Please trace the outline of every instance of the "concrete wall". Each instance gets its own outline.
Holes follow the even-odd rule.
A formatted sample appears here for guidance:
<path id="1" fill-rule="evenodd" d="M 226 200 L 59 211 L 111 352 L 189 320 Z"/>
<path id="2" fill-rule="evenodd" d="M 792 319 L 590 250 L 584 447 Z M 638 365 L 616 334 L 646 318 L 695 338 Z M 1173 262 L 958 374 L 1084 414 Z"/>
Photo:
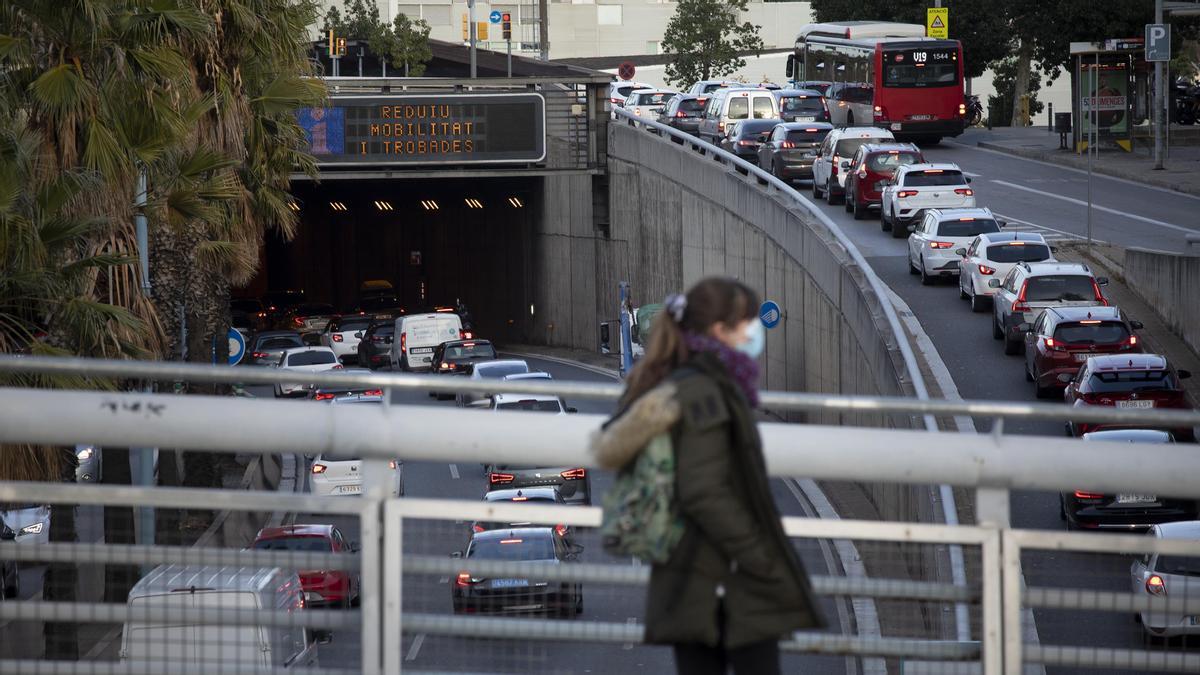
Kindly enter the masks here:
<path id="1" fill-rule="evenodd" d="M 1125 251 L 1124 270 L 1127 285 L 1152 306 L 1172 330 L 1181 336 L 1195 352 L 1200 352 L 1200 292 L 1200 256 L 1165 253 L 1134 248 L 1130 248 Z"/>

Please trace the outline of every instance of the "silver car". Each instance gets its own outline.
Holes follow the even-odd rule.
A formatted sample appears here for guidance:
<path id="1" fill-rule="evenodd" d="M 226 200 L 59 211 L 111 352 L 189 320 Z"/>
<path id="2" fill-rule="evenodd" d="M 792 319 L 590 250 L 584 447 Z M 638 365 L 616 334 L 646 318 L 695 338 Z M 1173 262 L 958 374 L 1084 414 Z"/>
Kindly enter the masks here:
<path id="1" fill-rule="evenodd" d="M 1132 590 L 1134 594 L 1159 598 L 1193 598 L 1200 595 L 1200 555 L 1147 554 L 1133 562 L 1130 569 Z M 1136 618 L 1140 621 L 1147 636 L 1154 638 L 1165 638 L 1200 634 L 1200 622 L 1195 614 L 1183 611 L 1181 602 L 1180 609 L 1169 608 L 1139 613 Z M 1194 542 L 1200 541 L 1200 521 L 1179 521 L 1154 525 L 1148 530 L 1148 536 L 1160 539 L 1184 540 Z"/>

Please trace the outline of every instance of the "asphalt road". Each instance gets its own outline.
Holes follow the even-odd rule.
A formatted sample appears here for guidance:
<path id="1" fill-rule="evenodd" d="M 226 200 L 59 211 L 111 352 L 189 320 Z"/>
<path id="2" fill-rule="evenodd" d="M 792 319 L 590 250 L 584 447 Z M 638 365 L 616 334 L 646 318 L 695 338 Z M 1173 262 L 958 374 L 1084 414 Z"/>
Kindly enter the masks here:
<path id="1" fill-rule="evenodd" d="M 991 339 L 990 313 L 972 314 L 968 302 L 958 300 L 957 279 L 926 287 L 907 271 L 906 242 L 880 230 L 878 218 L 856 222 L 842 207 L 820 203 L 820 209 L 841 225 L 885 283 L 907 303 L 938 350 L 963 399 L 1034 401 L 1033 385 L 1024 380 L 1022 356 L 1004 356 L 1000 342 Z M 954 162 L 972 176 L 978 205 L 989 207 L 997 214 L 1044 226 L 1041 231 L 1049 239 L 1084 235 L 1087 209 L 1053 195 L 1086 199 L 1086 176 L 1055 166 L 970 147 L 970 131 L 957 141 L 924 150 L 929 161 Z M 1102 212 L 1095 215 L 1094 236 L 1119 244 L 1174 250 L 1183 249 L 1183 233 L 1176 226 L 1200 232 L 1193 212 L 1200 203 L 1194 198 L 1096 175 L 1093 190 L 1097 202 L 1121 213 Z M 1029 586 L 1081 588 L 1127 592 L 1131 557 L 1035 552 L 1023 556 L 1024 578 Z M 1047 645 L 1073 645 L 1119 648 L 1143 648 L 1140 628 L 1127 613 L 1036 611 L 1034 615 L 1040 641 Z M 1063 530 L 1057 494 L 1017 491 L 1012 496 L 1011 518 L 1014 527 Z M 1007 421 L 1004 430 L 1006 434 L 1058 436 L 1064 433 L 1061 423 Z M 991 429 L 991 419 L 974 420 L 980 433 Z M 1050 669 L 1052 673 L 1083 673 L 1076 669 Z M 807 181 L 796 184 L 802 193 L 810 195 Z M 1189 646 L 1172 645 L 1148 648 L 1180 650 Z"/>
<path id="2" fill-rule="evenodd" d="M 531 673 L 672 673 L 672 661 L 669 649 L 636 645 L 500 640 L 405 634 L 400 640 L 406 667 L 452 671 Z M 403 467 L 406 496 L 427 498 L 479 500 L 486 488 L 479 464 L 409 462 Z M 588 584 L 584 591 L 584 610 L 578 620 L 625 623 L 642 623 L 644 592 L 642 588 Z M 446 555 L 466 547 L 469 523 L 449 520 L 439 522 L 406 520 L 404 527 L 404 549 L 415 554 Z M 441 614 L 451 613 L 449 578 L 405 574 L 403 592 L 404 611 Z M 342 631 L 320 650 L 321 663 L 352 667 L 358 664 L 358 631 Z M 787 672 L 852 673 L 853 662 L 840 657 L 788 656 L 784 659 Z M 546 371 L 559 380 L 612 381 L 609 377 L 593 371 L 553 361 L 530 358 L 531 369 Z M 584 546 L 582 561 L 629 565 L 636 562 L 607 555 L 593 532 L 579 532 L 575 540 Z M 359 530 L 356 518 L 302 513 L 295 521 L 335 523 L 349 540 L 358 540 Z M 795 544 L 810 571 L 820 574 L 828 574 L 823 550 L 812 540 Z M 773 481 L 773 491 L 782 512 L 787 515 L 807 515 L 798 500 L 781 481 Z M 398 393 L 392 402 L 415 405 L 454 406 L 454 401 L 436 401 L 421 393 Z M 598 504 L 613 478 L 605 471 L 591 473 L 593 504 Z M 610 414 L 612 403 L 587 400 L 567 400 L 582 413 Z M 838 608 L 832 600 L 825 602 L 825 613 L 830 624 L 838 626 Z M 298 405 L 315 405 L 298 401 Z"/>

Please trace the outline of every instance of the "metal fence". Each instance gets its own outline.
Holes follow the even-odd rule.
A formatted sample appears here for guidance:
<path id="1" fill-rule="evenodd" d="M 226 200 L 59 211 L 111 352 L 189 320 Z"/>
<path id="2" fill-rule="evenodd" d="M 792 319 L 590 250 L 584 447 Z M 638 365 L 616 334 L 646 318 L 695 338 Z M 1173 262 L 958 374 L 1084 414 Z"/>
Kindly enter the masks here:
<path id="1" fill-rule="evenodd" d="M 361 457 L 365 483 L 360 500 L 254 491 L 0 482 L 0 503 L 52 505 L 51 542 L 0 542 L 0 560 L 45 566 L 46 589 L 0 605 L 0 672 L 270 672 L 307 666 L 318 672 L 626 672 L 640 666 L 654 673 L 670 668 L 668 652 L 643 645 L 642 607 L 648 568 L 607 556 L 593 532 L 601 517 L 597 507 L 482 502 L 464 493 L 417 496 L 435 468 L 468 475 L 486 463 L 589 467 L 585 438 L 603 419 L 595 415 L 496 414 L 405 403 L 370 407 L 224 397 L 0 388 L 0 442 L 188 449 L 212 453 L 267 453 L 294 456 L 300 473 L 311 471 L 305 457 L 337 452 Z M 770 473 L 800 500 L 815 501 L 815 480 L 945 484 L 974 490 L 974 524 L 954 526 L 784 515 L 784 527 L 813 576 L 830 628 L 794 634 L 781 643 L 789 663 L 810 672 L 1022 672 L 1029 666 L 1195 673 L 1200 656 L 1174 644 L 1139 649 L 1078 644 L 1029 630 L 1035 615 L 1039 628 L 1117 615 L 1132 636 L 1134 615 L 1179 617 L 1183 628 L 1200 610 L 1196 587 L 1183 584 L 1158 595 L 1133 591 L 1118 567 L 1137 563 L 1134 553 L 1200 560 L 1200 542 L 1017 528 L 1008 523 L 1012 491 L 1070 492 L 1083 485 L 1094 491 L 1200 498 L 1200 457 L 1182 447 L 1085 442 L 1072 439 L 765 423 L 761 427 Z M 328 553 L 64 540 L 58 516 L 73 513 L 83 520 L 96 506 L 288 514 L 284 523 L 325 523 L 346 533 L 347 551 Z M 513 617 L 453 612 L 457 580 L 532 578 L 527 561 L 449 557 L 480 521 L 564 527 L 584 550 L 577 563 L 538 567 L 536 582 L 580 589 L 582 615 Z M 1167 427 L 1200 426 L 1195 412 L 1066 408 L 1049 404 L 925 401 L 766 392 L 763 405 L 778 409 L 1037 418 Z M 2 357 L 0 372 L 64 373 L 165 381 L 282 383 L 289 375 L 266 369 Z M 316 609 L 278 602 L 298 580 L 290 570 L 357 573 L 361 589 L 349 610 Z M 433 390 L 483 393 L 488 386 L 456 378 L 402 375 L 329 373 L 310 376 L 314 384 L 378 385 L 406 402 Z M 85 578 L 95 566 L 135 566 L 139 585 L 125 598 L 89 596 L 79 582 L 76 598 L 50 592 L 52 577 L 66 568 Z M 967 579 L 961 584 L 925 580 L 908 565 L 920 549 L 961 546 Z M 619 394 L 612 384 L 508 382 L 505 390 L 607 400 Z M 49 641 L 63 625 L 74 625 L 79 660 L 47 659 L 15 642 L 32 631 Z M 1031 551 L 1096 557 L 1098 574 L 1075 579 L 1029 565 Z M 970 635 L 949 642 L 930 628 L 938 614 L 969 608 Z M 153 585 L 165 565 L 207 572 L 210 584 Z M 212 594 L 244 578 L 266 576 L 255 604 Z M 389 496 L 390 461 L 401 460 L 406 496 Z M 604 489 L 603 473 L 591 471 L 594 501 Z"/>

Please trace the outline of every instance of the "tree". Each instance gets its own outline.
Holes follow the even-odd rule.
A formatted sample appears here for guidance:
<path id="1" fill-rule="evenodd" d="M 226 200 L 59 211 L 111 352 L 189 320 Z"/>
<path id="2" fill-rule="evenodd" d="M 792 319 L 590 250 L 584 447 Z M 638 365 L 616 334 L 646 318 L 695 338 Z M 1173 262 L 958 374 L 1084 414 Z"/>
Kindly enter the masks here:
<path id="1" fill-rule="evenodd" d="M 748 22 L 739 22 L 742 13 L 747 12 L 748 0 L 679 0 L 676 12 L 668 24 L 661 45 L 663 51 L 669 58 L 666 68 L 666 81 L 680 87 L 689 85 L 693 82 L 726 75 L 744 66 L 743 54 L 760 52 L 764 45 L 758 33 L 761 27 Z"/>
<path id="2" fill-rule="evenodd" d="M 345 16 L 332 6 L 325 15 L 324 31 L 334 30 L 335 34 L 366 41 L 369 52 L 381 58 L 385 78 L 387 70 L 387 62 L 402 65 L 405 76 L 420 77 L 424 73 L 425 65 L 433 56 L 428 42 L 431 28 L 423 19 L 412 20 L 404 14 L 397 14 L 390 27 L 381 21 L 377 4 L 363 0 L 349 0 L 345 6 Z"/>
<path id="3" fill-rule="evenodd" d="M 1019 106 L 1014 103 L 1019 100 L 1015 94 L 1019 75 L 1019 57 L 1011 57 L 997 63 L 993 69 L 993 84 L 996 94 L 988 98 L 988 114 L 996 113 L 996 119 L 991 120 L 993 125 L 1002 126 L 1011 123 L 1014 127 L 1019 124 Z M 1042 85 L 1042 74 L 1036 70 L 1029 70 L 1026 91 L 1030 98 L 1029 112 L 1031 116 L 1041 113 L 1046 105 L 1037 100 L 1037 94 Z"/>

